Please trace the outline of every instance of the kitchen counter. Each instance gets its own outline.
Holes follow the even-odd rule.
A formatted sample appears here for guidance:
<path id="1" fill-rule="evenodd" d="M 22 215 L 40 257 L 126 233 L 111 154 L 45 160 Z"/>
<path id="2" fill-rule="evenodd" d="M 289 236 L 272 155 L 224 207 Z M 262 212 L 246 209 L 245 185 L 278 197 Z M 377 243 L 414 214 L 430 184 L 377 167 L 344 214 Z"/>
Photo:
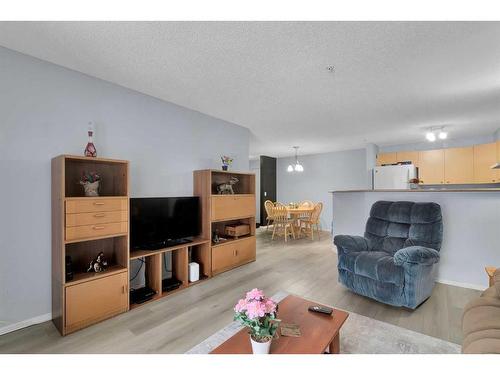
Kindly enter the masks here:
<path id="1" fill-rule="evenodd" d="M 460 189 L 456 189 L 452 188 L 448 189 L 442 188 L 426 188 L 424 189 L 374 189 L 368 190 L 370 189 L 362 190 L 338 190 L 328 191 L 331 193 L 342 193 L 365 192 L 398 192 L 417 193 L 450 192 L 500 192 L 500 188 L 480 188 L 476 189 L 472 188 Z"/>
<path id="2" fill-rule="evenodd" d="M 363 235 L 366 223 L 372 204 L 378 200 L 395 201 L 434 202 L 441 206 L 443 221 L 443 241 L 440 253 L 441 257 L 438 269 L 438 281 L 449 284 L 478 289 L 486 289 L 488 281 L 484 271 L 485 266 L 500 266 L 500 189 L 496 187 L 475 189 L 466 188 L 398 190 L 341 190 L 331 191 L 332 203 L 332 235 L 342 234 Z"/>

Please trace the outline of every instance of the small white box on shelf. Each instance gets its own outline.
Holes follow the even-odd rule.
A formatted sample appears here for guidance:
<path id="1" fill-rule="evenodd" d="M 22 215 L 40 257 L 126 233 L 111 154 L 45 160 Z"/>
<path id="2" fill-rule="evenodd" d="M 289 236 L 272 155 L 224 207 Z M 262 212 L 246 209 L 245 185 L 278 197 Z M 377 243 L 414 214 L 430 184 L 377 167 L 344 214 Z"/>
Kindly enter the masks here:
<path id="1" fill-rule="evenodd" d="M 199 280 L 199 264 L 195 262 L 191 262 L 188 266 L 189 278 L 189 282 L 194 282 Z"/>

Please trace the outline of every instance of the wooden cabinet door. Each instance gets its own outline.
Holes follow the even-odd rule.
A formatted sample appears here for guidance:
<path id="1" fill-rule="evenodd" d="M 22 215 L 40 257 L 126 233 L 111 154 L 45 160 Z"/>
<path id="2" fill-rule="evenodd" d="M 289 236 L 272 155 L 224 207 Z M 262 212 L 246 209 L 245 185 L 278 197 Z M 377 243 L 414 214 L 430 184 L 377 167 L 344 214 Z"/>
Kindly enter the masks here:
<path id="1" fill-rule="evenodd" d="M 377 155 L 377 166 L 380 166 L 384 164 L 392 164 L 397 162 L 397 153 L 393 152 L 395 153 L 381 153 Z"/>
<path id="2" fill-rule="evenodd" d="M 236 264 L 243 264 L 255 260 L 256 256 L 256 241 L 255 237 L 250 237 L 252 238 L 245 239 L 235 243 Z"/>
<path id="3" fill-rule="evenodd" d="M 223 272 L 233 267 L 235 263 L 236 259 L 235 254 L 235 248 L 233 243 L 227 243 L 229 244 L 219 245 L 212 247 L 212 272 L 214 275 L 218 273 Z"/>
<path id="4" fill-rule="evenodd" d="M 498 182 L 497 170 L 491 168 L 491 166 L 497 162 L 497 143 L 491 143 L 487 144 L 475 145 L 473 148 L 473 153 L 474 165 L 473 170 L 475 183 L 493 183 Z"/>
<path id="5" fill-rule="evenodd" d="M 439 150 L 419 151 L 419 177 L 422 183 L 427 185 L 432 184 L 444 184 L 444 150 Z"/>
<path id="6" fill-rule="evenodd" d="M 400 151 L 402 152 L 397 152 L 397 162 L 411 161 L 413 165 L 417 166 L 418 168 L 419 164 L 419 152 L 417 151 Z"/>
<path id="7" fill-rule="evenodd" d="M 213 221 L 229 220 L 231 219 L 254 216 L 256 212 L 255 195 L 220 195 L 218 196 L 213 196 L 212 199 L 211 216 Z"/>
<path id="8" fill-rule="evenodd" d="M 474 166 L 473 157 L 473 147 L 465 147 L 461 148 L 450 148 L 444 150 L 444 157 L 445 161 L 444 165 L 445 183 L 448 184 L 469 184 L 474 182 L 473 164 Z"/>
<path id="9" fill-rule="evenodd" d="M 103 278 L 66 287 L 65 292 L 65 311 L 66 309 L 65 324 L 68 333 L 128 310 L 128 273 L 124 272 Z"/>

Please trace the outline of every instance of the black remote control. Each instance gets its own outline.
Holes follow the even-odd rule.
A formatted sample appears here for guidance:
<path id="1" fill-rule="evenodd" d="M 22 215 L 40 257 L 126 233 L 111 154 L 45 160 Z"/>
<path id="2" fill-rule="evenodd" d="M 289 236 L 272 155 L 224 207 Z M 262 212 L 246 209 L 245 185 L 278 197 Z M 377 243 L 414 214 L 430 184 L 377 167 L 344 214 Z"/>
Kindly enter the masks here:
<path id="1" fill-rule="evenodd" d="M 333 309 L 328 307 L 318 306 L 310 306 L 308 309 L 309 311 L 331 315 L 333 311 Z"/>

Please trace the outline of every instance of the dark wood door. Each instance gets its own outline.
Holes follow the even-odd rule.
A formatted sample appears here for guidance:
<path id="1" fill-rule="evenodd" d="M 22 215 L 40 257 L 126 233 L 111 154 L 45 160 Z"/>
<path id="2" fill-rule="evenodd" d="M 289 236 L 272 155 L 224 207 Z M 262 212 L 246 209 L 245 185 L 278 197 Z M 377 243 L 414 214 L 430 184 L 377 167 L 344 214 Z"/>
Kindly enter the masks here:
<path id="1" fill-rule="evenodd" d="M 264 206 L 264 201 L 269 200 L 275 202 L 277 194 L 276 191 L 277 186 L 276 179 L 277 166 L 277 162 L 276 158 L 265 156 L 260 156 L 260 224 L 265 226 L 266 222 L 266 217 L 267 217 Z"/>

